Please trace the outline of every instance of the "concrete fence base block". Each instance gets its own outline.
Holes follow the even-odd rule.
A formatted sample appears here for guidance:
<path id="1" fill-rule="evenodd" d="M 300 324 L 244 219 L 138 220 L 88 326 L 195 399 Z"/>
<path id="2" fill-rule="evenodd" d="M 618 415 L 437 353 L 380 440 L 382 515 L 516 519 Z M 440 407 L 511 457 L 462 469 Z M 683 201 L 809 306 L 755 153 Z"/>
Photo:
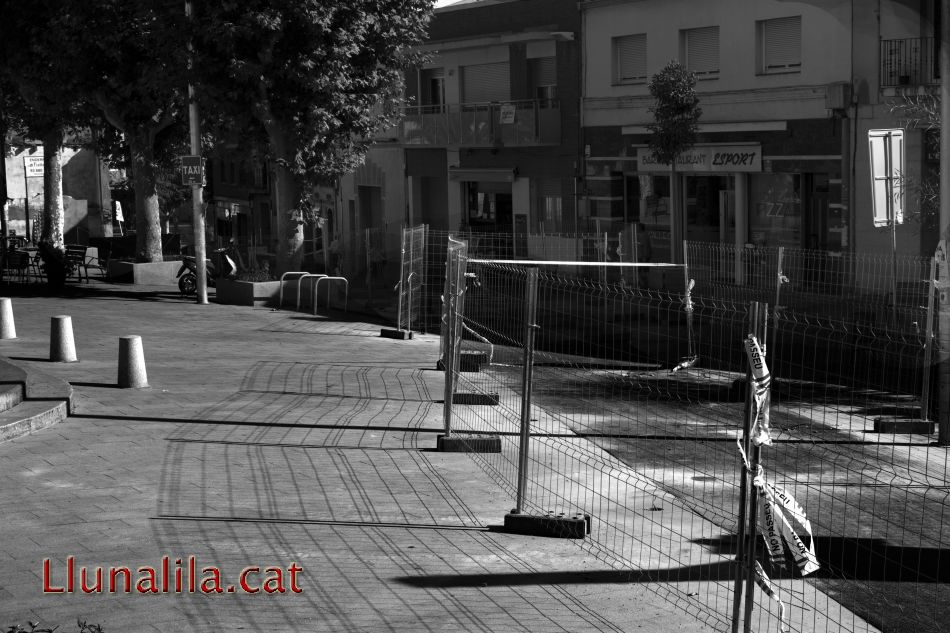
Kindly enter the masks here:
<path id="1" fill-rule="evenodd" d="M 492 453 L 501 453 L 501 440 L 499 436 L 452 435 L 448 437 L 444 435 L 437 435 L 437 451 L 442 452 Z"/>
<path id="2" fill-rule="evenodd" d="M 118 383 L 119 388 L 143 388 L 148 386 L 142 339 L 137 335 L 124 336 L 119 338 Z"/>
<path id="3" fill-rule="evenodd" d="M 453 404 L 478 405 L 497 406 L 499 403 L 499 395 L 496 393 L 485 394 L 487 393 L 454 393 L 452 401 Z"/>
<path id="4" fill-rule="evenodd" d="M 380 337 L 399 340 L 410 340 L 414 337 L 411 331 L 400 329 L 382 328 L 380 332 Z"/>
<path id="5" fill-rule="evenodd" d="M 488 360 L 487 354 L 484 352 L 476 352 L 462 351 L 459 356 L 459 372 L 479 372 L 482 365 L 487 364 Z"/>
<path id="6" fill-rule="evenodd" d="M 891 417 L 878 417 L 874 419 L 874 432 L 881 433 L 908 434 L 933 434 L 935 430 L 935 423 L 931 421 L 925 421 L 918 419 Z"/>
<path id="7" fill-rule="evenodd" d="M 50 361 L 55 362 L 76 362 L 78 359 L 75 344 L 72 326 L 71 317 L 66 315 L 60 315 L 51 317 L 50 352 Z"/>
<path id="8" fill-rule="evenodd" d="M 17 338 L 16 334 L 13 311 L 11 298 L 0 298 L 0 340 L 7 339 L 13 339 Z"/>
<path id="9" fill-rule="evenodd" d="M 505 515 L 504 520 L 504 531 L 509 533 L 554 538 L 584 539 L 590 531 L 590 515 L 576 515 L 572 517 L 550 515 L 539 515 L 517 514 L 513 512 Z"/>

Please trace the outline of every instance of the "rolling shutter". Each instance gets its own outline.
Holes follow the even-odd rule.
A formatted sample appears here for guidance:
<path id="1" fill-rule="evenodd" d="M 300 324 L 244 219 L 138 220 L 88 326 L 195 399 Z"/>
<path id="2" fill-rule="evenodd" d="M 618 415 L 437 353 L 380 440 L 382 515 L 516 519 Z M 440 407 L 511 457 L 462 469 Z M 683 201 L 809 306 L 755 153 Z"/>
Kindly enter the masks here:
<path id="1" fill-rule="evenodd" d="M 647 75 L 646 52 L 646 34 L 638 34 L 614 38 L 615 58 L 615 82 L 620 83 L 645 80 Z"/>
<path id="2" fill-rule="evenodd" d="M 685 42 L 686 64 L 688 69 L 700 76 L 718 75 L 719 71 L 719 26 L 685 30 Z"/>
<path id="3" fill-rule="evenodd" d="M 465 66 L 461 68 L 462 80 L 462 102 L 467 103 L 474 103 L 501 102 L 510 101 L 509 62 L 496 63 Z"/>
<path id="4" fill-rule="evenodd" d="M 801 16 L 790 17 L 768 20 L 763 23 L 764 71 L 797 68 L 801 68 Z"/>

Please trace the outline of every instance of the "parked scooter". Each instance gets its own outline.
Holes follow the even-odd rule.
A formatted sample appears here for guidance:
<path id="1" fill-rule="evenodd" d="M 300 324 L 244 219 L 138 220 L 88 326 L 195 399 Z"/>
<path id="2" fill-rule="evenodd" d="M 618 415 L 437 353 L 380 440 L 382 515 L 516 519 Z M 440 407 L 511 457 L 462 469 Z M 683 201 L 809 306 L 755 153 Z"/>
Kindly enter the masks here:
<path id="1" fill-rule="evenodd" d="M 215 287 L 216 279 L 220 277 L 231 279 L 236 277 L 238 269 L 233 256 L 234 248 L 233 242 L 228 248 L 213 249 L 212 254 L 212 259 L 206 259 L 207 288 Z M 197 290 L 197 267 L 196 258 L 192 256 L 183 256 L 182 264 L 177 274 L 179 290 L 184 297 L 196 294 Z"/>

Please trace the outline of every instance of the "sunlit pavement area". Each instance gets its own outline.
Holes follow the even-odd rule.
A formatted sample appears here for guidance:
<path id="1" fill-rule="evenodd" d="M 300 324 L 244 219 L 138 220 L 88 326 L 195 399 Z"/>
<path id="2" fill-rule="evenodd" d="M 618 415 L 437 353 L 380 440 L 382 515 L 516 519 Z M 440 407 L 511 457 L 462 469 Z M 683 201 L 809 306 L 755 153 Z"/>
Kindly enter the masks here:
<path id="1" fill-rule="evenodd" d="M 341 313 L 326 317 L 260 308 L 197 304 L 180 298 L 175 288 L 113 285 L 94 281 L 62 298 L 11 292 L 18 339 L 0 341 L 0 353 L 25 369 L 70 381 L 75 391 L 72 415 L 61 423 L 0 445 L 0 628 L 34 621 L 71 631 L 77 619 L 100 624 L 105 631 L 179 630 L 370 631 L 705 631 L 687 611 L 691 588 L 671 588 L 683 595 L 673 603 L 625 573 L 613 571 L 573 541 L 507 534 L 496 529 L 514 502 L 467 454 L 434 452 L 442 421 L 442 373 L 435 371 L 439 345 L 434 335 L 396 341 L 379 337 L 380 325 Z M 149 387 L 123 390 L 116 386 L 119 336 L 142 336 Z M 49 363 L 50 317 L 70 314 L 79 362 Z M 112 568 L 129 568 L 133 590 L 125 593 L 122 572 L 116 575 L 117 592 L 108 592 Z M 93 587 L 97 567 L 103 570 L 102 592 L 84 593 L 81 572 Z M 157 593 L 150 590 L 141 566 L 156 569 Z M 67 558 L 74 559 L 74 591 L 66 590 Z M 248 567 L 249 592 L 237 581 Z M 44 559 L 49 559 L 48 590 L 44 592 Z M 161 577 L 163 556 L 169 560 L 166 584 Z M 194 593 L 189 591 L 190 570 L 196 570 Z"/>

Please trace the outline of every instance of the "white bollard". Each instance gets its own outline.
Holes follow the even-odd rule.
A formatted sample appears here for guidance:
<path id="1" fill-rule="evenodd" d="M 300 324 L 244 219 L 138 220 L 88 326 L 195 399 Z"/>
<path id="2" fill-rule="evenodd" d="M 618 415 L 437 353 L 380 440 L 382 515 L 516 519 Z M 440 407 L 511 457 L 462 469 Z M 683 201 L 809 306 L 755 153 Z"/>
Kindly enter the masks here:
<path id="1" fill-rule="evenodd" d="M 5 298 L 0 298 L 0 340 L 5 339 L 17 339 L 14 318 L 12 306 L 12 299 L 3 297 Z"/>
<path id="2" fill-rule="evenodd" d="M 123 388 L 144 388 L 148 386 L 142 341 L 139 335 L 121 336 L 119 342 L 118 377 L 118 387 Z"/>
<path id="3" fill-rule="evenodd" d="M 50 348 L 50 361 L 57 362 L 77 362 L 77 358 L 72 326 L 71 317 L 66 315 L 52 316 L 51 323 Z"/>

